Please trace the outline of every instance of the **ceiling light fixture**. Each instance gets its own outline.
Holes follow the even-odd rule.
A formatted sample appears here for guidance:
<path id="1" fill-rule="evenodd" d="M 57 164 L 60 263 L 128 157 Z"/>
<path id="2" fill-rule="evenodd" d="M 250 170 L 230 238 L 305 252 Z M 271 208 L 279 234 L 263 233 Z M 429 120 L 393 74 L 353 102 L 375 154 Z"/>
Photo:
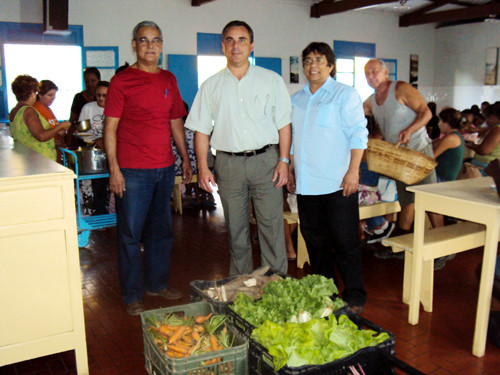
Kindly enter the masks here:
<path id="1" fill-rule="evenodd" d="M 406 5 L 408 1 L 409 0 L 399 0 L 399 3 L 393 7 L 395 10 L 400 11 L 404 11 L 409 10 L 412 8 L 408 5 Z"/>
<path id="2" fill-rule="evenodd" d="M 500 21 L 495 14 L 490 14 L 488 18 L 485 18 L 484 22 L 493 24 L 497 24 L 500 23 Z"/>

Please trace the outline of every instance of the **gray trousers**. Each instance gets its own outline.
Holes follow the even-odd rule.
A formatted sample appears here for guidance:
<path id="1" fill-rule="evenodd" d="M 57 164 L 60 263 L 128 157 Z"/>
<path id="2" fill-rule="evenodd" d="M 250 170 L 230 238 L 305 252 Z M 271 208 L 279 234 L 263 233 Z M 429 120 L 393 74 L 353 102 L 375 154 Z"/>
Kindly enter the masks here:
<path id="1" fill-rule="evenodd" d="M 287 273 L 287 263 L 283 218 L 283 197 L 282 188 L 276 188 L 272 178 L 279 156 L 277 147 L 273 146 L 267 149 L 264 153 L 253 156 L 235 156 L 222 152 L 217 153 L 215 164 L 215 172 L 229 236 L 230 259 L 230 274 L 235 275 L 253 272 L 252 248 L 250 234 L 250 199 L 253 203 L 257 224 L 262 266 L 269 266 L 283 273 Z"/>

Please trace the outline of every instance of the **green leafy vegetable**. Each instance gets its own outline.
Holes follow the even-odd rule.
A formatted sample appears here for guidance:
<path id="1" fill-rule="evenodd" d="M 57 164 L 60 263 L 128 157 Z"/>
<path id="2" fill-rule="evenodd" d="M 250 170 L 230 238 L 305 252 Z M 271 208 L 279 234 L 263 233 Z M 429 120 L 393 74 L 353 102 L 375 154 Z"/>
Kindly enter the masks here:
<path id="1" fill-rule="evenodd" d="M 241 293 L 237 297 L 233 304 L 232 309 L 251 324 L 255 326 L 260 326 L 264 321 L 269 320 L 276 323 L 282 323 L 297 320 L 300 313 L 304 311 L 308 312 L 313 318 L 319 318 L 325 316 L 325 308 L 330 306 L 332 311 L 336 310 L 344 306 L 344 302 L 338 298 L 333 302 L 330 297 L 339 291 L 332 280 L 320 275 L 309 275 L 300 280 L 289 278 L 278 281 L 272 281 L 267 284 L 263 290 L 263 294 L 261 300 L 255 301 L 250 297 Z"/>
<path id="2" fill-rule="evenodd" d="M 365 347 L 374 346 L 390 338 L 389 334 L 385 332 L 378 333 L 372 330 L 361 330 L 346 315 L 342 315 L 337 319 L 331 314 L 328 319 L 312 319 L 303 324 L 291 323 L 279 324 L 267 321 L 258 328 L 254 330 L 251 337 L 268 349 L 269 354 L 273 355 L 275 371 L 286 365 L 293 367 L 308 365 L 320 365 L 346 357 Z"/>

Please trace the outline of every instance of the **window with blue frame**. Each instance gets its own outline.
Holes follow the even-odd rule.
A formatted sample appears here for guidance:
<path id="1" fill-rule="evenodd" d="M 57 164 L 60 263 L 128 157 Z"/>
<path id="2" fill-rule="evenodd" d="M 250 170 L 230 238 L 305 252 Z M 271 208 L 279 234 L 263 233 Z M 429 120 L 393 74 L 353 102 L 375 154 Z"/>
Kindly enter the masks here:
<path id="1" fill-rule="evenodd" d="M 0 48 L 1 54 L 0 59 L 0 72 L 1 76 L 0 85 L 0 121 L 8 122 L 8 117 L 9 107 L 13 107 L 8 99 L 8 93 L 10 92 L 11 76 L 8 72 L 10 67 L 15 68 L 15 65 L 6 60 L 6 45 L 37 46 L 61 46 L 82 47 L 83 43 L 83 26 L 69 25 L 70 34 L 66 36 L 50 35 L 43 35 L 43 24 L 8 22 L 0 22 Z M 46 55 L 40 52 L 35 56 L 30 58 L 32 67 L 39 66 L 44 59 L 49 63 L 56 60 L 59 61 L 66 59 L 64 55 Z M 39 80 L 46 79 L 50 79 L 50 72 L 59 69 L 57 67 L 48 69 L 47 73 L 42 78 L 41 73 L 34 76 Z M 64 82 L 55 82 L 60 88 L 64 88 Z M 66 116 L 70 115 L 68 107 Z M 78 65 L 81 66 L 81 57 Z M 27 70 L 24 74 L 30 74 Z M 80 69 L 79 76 L 81 76 L 81 67 Z"/>
<path id="2" fill-rule="evenodd" d="M 359 92 L 360 96 L 363 101 L 370 95 L 373 93 L 373 89 L 367 85 L 364 73 L 364 66 L 369 59 L 375 57 L 376 53 L 376 48 L 375 44 L 369 43 L 352 42 L 346 41 L 340 41 L 334 40 L 334 52 L 336 56 L 337 64 L 336 66 L 337 70 L 336 79 L 337 81 L 353 87 Z"/>
<path id="3" fill-rule="evenodd" d="M 376 56 L 376 45 L 371 43 L 351 42 L 334 40 L 334 51 L 337 61 L 337 70 L 336 79 L 337 81 L 356 88 L 360 94 L 362 100 L 365 100 L 368 96 L 372 94 L 374 90 L 367 84 L 364 73 L 364 66 L 369 59 Z M 389 70 L 389 78 L 392 80 L 397 80 L 397 59 L 392 59 L 380 58 L 386 63 Z"/>
<path id="4" fill-rule="evenodd" d="M 109 81 L 118 65 L 118 47 L 83 47 L 83 26 L 75 25 L 68 25 L 69 35 L 44 35 L 42 24 L 7 22 L 0 22 L 0 122 L 8 122 L 8 111 L 16 104 L 15 99 L 10 89 L 10 84 L 18 74 L 29 74 L 39 80 L 48 79 L 53 81 L 59 88 L 56 99 L 51 108 L 59 120 L 67 119 L 70 113 L 71 103 L 75 94 L 83 89 L 82 68 L 88 66 L 97 66 L 101 72 L 101 79 Z"/>

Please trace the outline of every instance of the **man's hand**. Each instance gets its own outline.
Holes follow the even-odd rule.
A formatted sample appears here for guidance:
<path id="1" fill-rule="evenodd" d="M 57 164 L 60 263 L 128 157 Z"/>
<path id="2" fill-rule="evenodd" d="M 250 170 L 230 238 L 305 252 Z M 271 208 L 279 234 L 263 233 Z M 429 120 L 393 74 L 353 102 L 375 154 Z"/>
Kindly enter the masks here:
<path id="1" fill-rule="evenodd" d="M 123 198 L 123 191 L 127 190 L 126 189 L 125 184 L 125 180 L 121 172 L 119 170 L 115 172 L 110 171 L 109 186 L 110 190 L 120 198 Z"/>
<path id="2" fill-rule="evenodd" d="M 193 175 L 193 171 L 189 160 L 186 160 L 182 162 L 183 178 L 183 183 L 186 184 L 190 183 Z"/>
<path id="3" fill-rule="evenodd" d="M 274 171 L 272 182 L 277 182 L 276 184 L 276 188 L 279 188 L 286 185 L 288 181 L 288 166 L 285 162 L 281 161 L 279 161 Z"/>
<path id="4" fill-rule="evenodd" d="M 409 144 L 410 138 L 413 132 L 407 128 L 400 132 L 399 137 L 399 142 L 403 145 Z"/>
<path id="5" fill-rule="evenodd" d="M 343 196 L 348 196 L 357 191 L 359 183 L 359 170 L 349 169 L 345 175 L 341 184 L 341 186 L 343 189 Z"/>
<path id="6" fill-rule="evenodd" d="M 210 169 L 206 168 L 199 168 L 198 173 L 198 183 L 201 188 L 208 192 L 212 193 L 213 191 L 211 186 L 215 186 L 216 183 L 215 178 Z"/>

